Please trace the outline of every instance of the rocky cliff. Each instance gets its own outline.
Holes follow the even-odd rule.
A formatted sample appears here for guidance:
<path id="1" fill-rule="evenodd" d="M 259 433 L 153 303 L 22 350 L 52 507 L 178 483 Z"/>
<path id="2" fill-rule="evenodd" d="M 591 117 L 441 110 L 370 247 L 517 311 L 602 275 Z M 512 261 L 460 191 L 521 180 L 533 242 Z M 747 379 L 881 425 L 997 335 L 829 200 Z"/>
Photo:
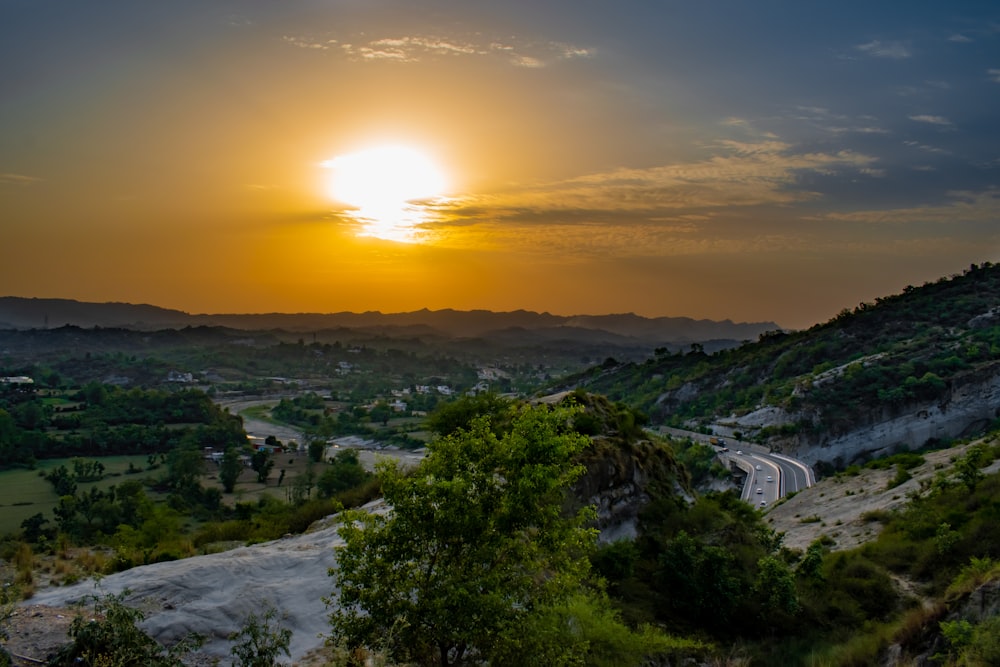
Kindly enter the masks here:
<path id="1" fill-rule="evenodd" d="M 771 437 L 766 443 L 775 450 L 785 452 L 810 464 L 829 463 L 838 468 L 860 461 L 887 455 L 897 451 L 918 449 L 934 443 L 975 435 L 1000 416 L 1000 362 L 992 362 L 956 376 L 948 382 L 944 390 L 932 399 L 912 401 L 896 406 L 880 406 L 858 410 L 858 416 L 846 429 L 842 427 L 838 433 L 818 432 L 801 429 L 797 433 Z M 814 412 L 794 411 L 779 407 L 768 406 L 742 416 L 733 416 L 720 422 L 731 432 L 738 430 L 750 435 L 787 424 L 819 422 L 819 415 Z"/>

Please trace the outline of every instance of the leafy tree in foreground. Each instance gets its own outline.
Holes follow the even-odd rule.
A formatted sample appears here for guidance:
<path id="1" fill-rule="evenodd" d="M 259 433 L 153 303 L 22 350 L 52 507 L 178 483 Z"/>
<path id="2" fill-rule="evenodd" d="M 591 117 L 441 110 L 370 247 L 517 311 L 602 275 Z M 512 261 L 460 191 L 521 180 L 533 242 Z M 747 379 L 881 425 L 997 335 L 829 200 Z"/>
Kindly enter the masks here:
<path id="1" fill-rule="evenodd" d="M 566 642 L 567 633 L 553 633 L 549 624 L 554 612 L 580 591 L 597 531 L 584 527 L 594 512 L 588 507 L 571 514 L 564 511 L 567 489 L 584 471 L 572 460 L 590 441 L 571 429 L 573 408 L 521 407 L 502 434 L 494 433 L 489 415 L 474 418 L 468 426 L 430 444 L 428 456 L 412 474 L 402 471 L 392 460 L 379 463 L 384 496 L 393 509 L 387 516 L 349 511 L 339 532 L 346 542 L 338 551 L 338 566 L 330 572 L 340 592 L 328 600 L 333 639 L 350 648 L 382 648 L 392 659 L 445 667 L 490 662 L 537 651 L 543 645 L 547 664 L 566 664 L 580 659 L 586 652 L 586 639 Z"/>

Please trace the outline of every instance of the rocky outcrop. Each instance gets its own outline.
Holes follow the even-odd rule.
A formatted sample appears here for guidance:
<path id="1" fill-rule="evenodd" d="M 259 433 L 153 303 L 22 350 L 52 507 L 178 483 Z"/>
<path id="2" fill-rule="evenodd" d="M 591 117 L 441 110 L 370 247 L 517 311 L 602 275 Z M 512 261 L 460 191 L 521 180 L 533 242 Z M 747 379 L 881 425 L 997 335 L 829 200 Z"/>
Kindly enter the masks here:
<path id="1" fill-rule="evenodd" d="M 838 468 L 858 461 L 887 455 L 903 449 L 919 449 L 931 443 L 975 435 L 1000 416 L 1000 362 L 994 362 L 958 376 L 951 380 L 943 392 L 932 400 L 916 401 L 893 407 L 879 406 L 861 412 L 858 418 L 847 430 L 837 433 L 800 431 L 794 435 L 774 436 L 765 443 L 777 451 L 782 451 L 811 464 L 827 462 Z M 793 412 L 779 407 L 767 406 L 742 416 L 729 418 L 721 423 L 731 432 L 739 430 L 748 435 L 756 433 L 765 428 L 819 420 L 819 415 L 802 412 Z"/>
<path id="2" fill-rule="evenodd" d="M 941 655 L 947 655 L 952 648 L 941 630 L 941 623 L 966 622 L 973 627 L 1000 615 L 1000 581 L 995 580 L 983 584 L 960 599 L 952 602 L 946 606 L 940 605 L 928 611 L 922 627 L 910 637 L 903 637 L 904 641 L 890 645 L 885 652 L 882 664 L 886 667 L 918 666 L 925 667 L 942 664 Z M 973 664 L 988 664 L 976 662 Z"/>
<path id="3" fill-rule="evenodd" d="M 334 525 L 305 534 L 219 553 L 142 566 L 71 586 L 41 590 L 30 602 L 35 605 L 63 607 L 87 601 L 89 596 L 127 593 L 126 603 L 142 610 L 145 615 L 144 630 L 161 643 L 169 646 L 190 632 L 201 634 L 207 640 L 198 655 L 229 663 L 230 634 L 237 631 L 250 613 L 260 613 L 270 605 L 277 610 L 283 627 L 293 630 L 290 649 L 294 664 L 302 664 L 303 656 L 323 645 L 323 635 L 329 631 L 324 596 L 335 596 L 334 583 L 326 574 L 335 564 L 335 547 L 342 543 Z M 383 504 L 376 502 L 371 504 L 372 511 L 378 511 Z"/>
<path id="4" fill-rule="evenodd" d="M 901 449 L 917 449 L 936 441 L 943 441 L 975 434 L 1000 416 L 1000 363 L 993 363 L 956 377 L 941 395 L 932 401 L 908 403 L 891 412 L 884 408 L 869 411 L 850 432 L 833 436 L 801 434 L 791 444 L 797 457 L 810 463 L 821 461 L 841 462 L 847 464 L 857 460 L 886 455 Z"/>
<path id="5" fill-rule="evenodd" d="M 651 441 L 623 442 L 616 438 L 596 437 L 581 460 L 587 471 L 574 486 L 574 496 L 581 506 L 592 505 L 597 509 L 597 527 L 600 531 L 599 541 L 609 543 L 619 539 L 630 539 L 636 537 L 638 514 L 658 489 L 665 489 L 674 494 L 686 496 L 686 473 L 676 462 L 669 448 Z"/>

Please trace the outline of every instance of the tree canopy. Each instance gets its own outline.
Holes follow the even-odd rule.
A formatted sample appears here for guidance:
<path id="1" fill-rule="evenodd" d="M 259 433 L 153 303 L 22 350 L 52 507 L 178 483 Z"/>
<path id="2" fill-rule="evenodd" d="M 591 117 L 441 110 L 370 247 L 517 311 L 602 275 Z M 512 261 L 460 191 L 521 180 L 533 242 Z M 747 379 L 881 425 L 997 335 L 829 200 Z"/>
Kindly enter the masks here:
<path id="1" fill-rule="evenodd" d="M 552 610 L 579 592 L 597 532 L 585 525 L 594 516 L 592 507 L 566 513 L 566 491 L 584 470 L 573 459 L 590 441 L 571 429 L 574 408 L 516 407 L 505 431 L 496 434 L 489 415 L 475 416 L 469 424 L 430 444 L 428 455 L 412 473 L 387 460 L 378 465 L 384 497 L 393 510 L 386 514 L 349 512 L 340 530 L 346 544 L 338 550 L 338 566 L 330 571 L 339 591 L 330 601 L 332 637 L 348 647 L 366 647 L 384 650 L 394 659 L 438 666 L 473 664 L 516 654 L 518 646 L 536 646 Z M 582 646 L 573 644 L 551 647 L 558 655 L 547 655 L 550 664 L 563 663 Z"/>

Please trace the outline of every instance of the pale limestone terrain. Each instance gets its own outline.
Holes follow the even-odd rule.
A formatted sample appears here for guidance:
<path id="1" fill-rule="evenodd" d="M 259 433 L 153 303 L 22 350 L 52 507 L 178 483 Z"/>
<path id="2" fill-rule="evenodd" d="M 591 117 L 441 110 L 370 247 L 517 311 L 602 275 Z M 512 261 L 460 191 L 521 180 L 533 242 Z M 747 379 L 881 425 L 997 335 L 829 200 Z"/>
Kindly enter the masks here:
<path id="1" fill-rule="evenodd" d="M 784 544 L 789 547 L 803 550 L 823 534 L 835 540 L 833 550 L 845 550 L 853 548 L 876 537 L 882 526 L 881 522 L 864 519 L 867 512 L 898 509 L 908 502 L 908 495 L 920 493 L 922 480 L 927 483 L 939 472 L 950 468 L 952 460 L 964 454 L 971 443 L 925 454 L 925 463 L 909 471 L 912 476 L 910 480 L 892 489 L 887 487 L 896 474 L 895 469 L 881 470 L 864 470 L 856 476 L 841 475 L 820 480 L 817 484 L 777 504 L 767 512 L 765 521 L 772 527 L 785 534 Z M 1000 470 L 1000 460 L 983 471 L 990 474 Z"/>

